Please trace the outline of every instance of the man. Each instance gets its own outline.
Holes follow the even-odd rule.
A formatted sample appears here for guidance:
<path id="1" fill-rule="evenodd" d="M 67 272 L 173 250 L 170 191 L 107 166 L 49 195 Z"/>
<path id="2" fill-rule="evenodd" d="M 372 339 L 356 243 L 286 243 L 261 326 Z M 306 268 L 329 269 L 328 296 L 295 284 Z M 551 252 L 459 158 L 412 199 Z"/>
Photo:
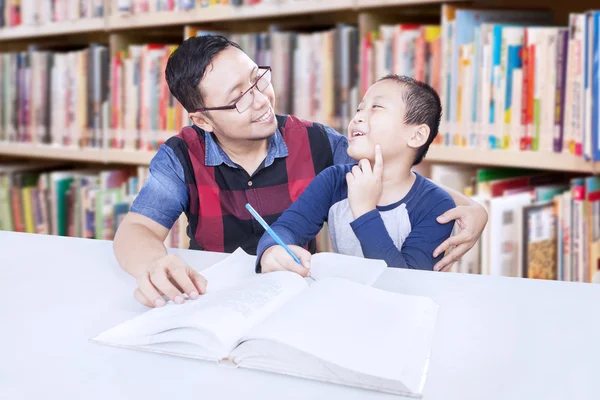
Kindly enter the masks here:
<path id="1" fill-rule="evenodd" d="M 243 206 L 249 202 L 270 225 L 295 201 L 316 175 L 330 165 L 356 163 L 347 154 L 347 139 L 329 127 L 300 120 L 292 116 L 274 115 L 274 94 L 269 66 L 258 66 L 234 43 L 221 36 L 202 36 L 185 40 L 169 59 L 166 70 L 166 79 L 171 92 L 188 112 L 193 125 L 184 128 L 161 147 L 151 162 L 149 176 L 114 238 L 115 255 L 121 267 L 137 279 L 136 299 L 149 307 L 159 307 L 165 304 L 164 295 L 178 304 L 184 303 L 184 293 L 193 300 L 206 291 L 206 280 L 177 256 L 168 254 L 163 243 L 171 227 L 183 211 L 188 217 L 188 233 L 191 249 L 230 252 L 240 247 L 253 255 L 264 231 Z M 458 206 L 439 217 L 440 224 L 455 220 L 464 231 L 441 244 L 434 252 L 434 257 L 454 245 L 454 249 L 435 266 L 439 270 L 448 269 L 452 263 L 473 246 L 487 222 L 487 215 L 482 207 L 459 193 L 448 190 Z M 309 249 L 315 250 L 313 241 Z"/>

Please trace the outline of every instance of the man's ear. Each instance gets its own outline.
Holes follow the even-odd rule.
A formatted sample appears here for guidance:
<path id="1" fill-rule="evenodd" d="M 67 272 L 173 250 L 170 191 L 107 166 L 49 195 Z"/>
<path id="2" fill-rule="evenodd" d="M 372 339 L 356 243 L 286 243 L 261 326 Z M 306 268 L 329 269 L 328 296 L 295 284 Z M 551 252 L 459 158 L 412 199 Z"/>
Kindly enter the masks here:
<path id="1" fill-rule="evenodd" d="M 427 124 L 422 124 L 415 127 L 412 131 L 408 140 L 408 146 L 415 149 L 425 145 L 429 137 L 430 133 L 430 129 Z"/>
<path id="2" fill-rule="evenodd" d="M 196 126 L 197 126 L 206 132 L 213 132 L 214 128 L 210 120 L 201 112 L 196 112 L 192 113 L 189 113 L 189 117 Z"/>

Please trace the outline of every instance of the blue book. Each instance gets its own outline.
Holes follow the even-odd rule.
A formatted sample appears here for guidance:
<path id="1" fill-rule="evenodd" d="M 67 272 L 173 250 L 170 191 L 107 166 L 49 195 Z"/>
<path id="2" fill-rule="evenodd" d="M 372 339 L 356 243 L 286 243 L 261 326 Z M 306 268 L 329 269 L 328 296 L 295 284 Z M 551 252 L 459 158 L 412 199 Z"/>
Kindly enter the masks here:
<path id="1" fill-rule="evenodd" d="M 592 72 L 591 76 L 592 94 L 592 110 L 595 110 L 590 117 L 592 118 L 591 132 L 592 144 L 592 159 L 595 161 L 600 161 L 600 112 L 597 111 L 600 110 L 600 11 L 594 11 L 592 20 L 593 22 L 593 35 L 592 54 L 590 55 L 592 58 Z"/>

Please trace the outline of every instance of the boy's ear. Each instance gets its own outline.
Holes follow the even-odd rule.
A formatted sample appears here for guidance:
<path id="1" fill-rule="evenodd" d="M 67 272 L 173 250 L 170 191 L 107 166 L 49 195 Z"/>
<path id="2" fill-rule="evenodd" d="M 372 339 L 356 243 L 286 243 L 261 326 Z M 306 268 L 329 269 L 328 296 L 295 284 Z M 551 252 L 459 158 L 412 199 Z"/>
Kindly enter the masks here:
<path id="1" fill-rule="evenodd" d="M 416 149 L 426 144 L 430 134 L 430 130 L 427 124 L 422 124 L 415 127 L 412 132 L 408 140 L 408 146 Z"/>
<path id="2" fill-rule="evenodd" d="M 189 117 L 196 126 L 197 126 L 206 132 L 213 132 L 214 128 L 210 120 L 201 112 L 196 112 L 192 113 L 189 113 Z"/>

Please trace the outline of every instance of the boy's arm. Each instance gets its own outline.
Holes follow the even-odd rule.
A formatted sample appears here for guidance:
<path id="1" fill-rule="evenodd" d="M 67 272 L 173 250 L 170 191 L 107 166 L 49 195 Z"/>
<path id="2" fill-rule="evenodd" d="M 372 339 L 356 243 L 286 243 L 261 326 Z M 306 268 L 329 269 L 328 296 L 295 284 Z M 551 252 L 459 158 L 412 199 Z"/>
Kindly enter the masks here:
<path id="1" fill-rule="evenodd" d="M 434 258 L 433 253 L 437 246 L 450 236 L 453 228 L 452 224 L 442 225 L 435 220 L 437 216 L 454 207 L 454 202 L 448 198 L 444 198 L 431 208 L 427 207 L 428 211 L 425 217 L 415 225 L 399 250 L 392 240 L 377 209 L 373 210 L 363 215 L 350 224 L 361 245 L 363 254 L 366 258 L 383 259 L 389 267 L 432 270 L 435 264 L 441 257 Z"/>
<path id="2" fill-rule="evenodd" d="M 114 254 L 120 266 L 137 280 L 137 287 L 134 294 L 137 300 L 150 307 L 165 305 L 163 294 L 176 303 L 181 303 L 184 299 L 179 287 L 193 299 L 205 290 L 205 280 L 179 257 L 167 253 L 164 243 L 170 229 L 187 205 L 189 195 L 183 179 L 183 169 L 170 148 L 163 144 L 151 162 L 149 176 L 127 215 L 117 230 L 113 243 Z"/>
<path id="3" fill-rule="evenodd" d="M 328 213 L 331 206 L 334 194 L 339 187 L 343 175 L 341 166 L 333 166 L 318 174 L 298 198 L 277 220 L 271 227 L 286 245 L 299 246 L 294 248 L 294 253 L 302 246 L 317 235 L 327 218 Z M 266 272 L 282 268 L 276 268 L 281 261 L 288 265 L 290 260 L 294 260 L 285 252 L 280 253 L 278 259 L 273 259 L 268 254 L 277 243 L 266 231 L 257 245 L 256 272 Z M 301 259 L 308 257 L 307 252 L 299 250 Z M 280 260 L 281 256 L 287 260 Z"/>

